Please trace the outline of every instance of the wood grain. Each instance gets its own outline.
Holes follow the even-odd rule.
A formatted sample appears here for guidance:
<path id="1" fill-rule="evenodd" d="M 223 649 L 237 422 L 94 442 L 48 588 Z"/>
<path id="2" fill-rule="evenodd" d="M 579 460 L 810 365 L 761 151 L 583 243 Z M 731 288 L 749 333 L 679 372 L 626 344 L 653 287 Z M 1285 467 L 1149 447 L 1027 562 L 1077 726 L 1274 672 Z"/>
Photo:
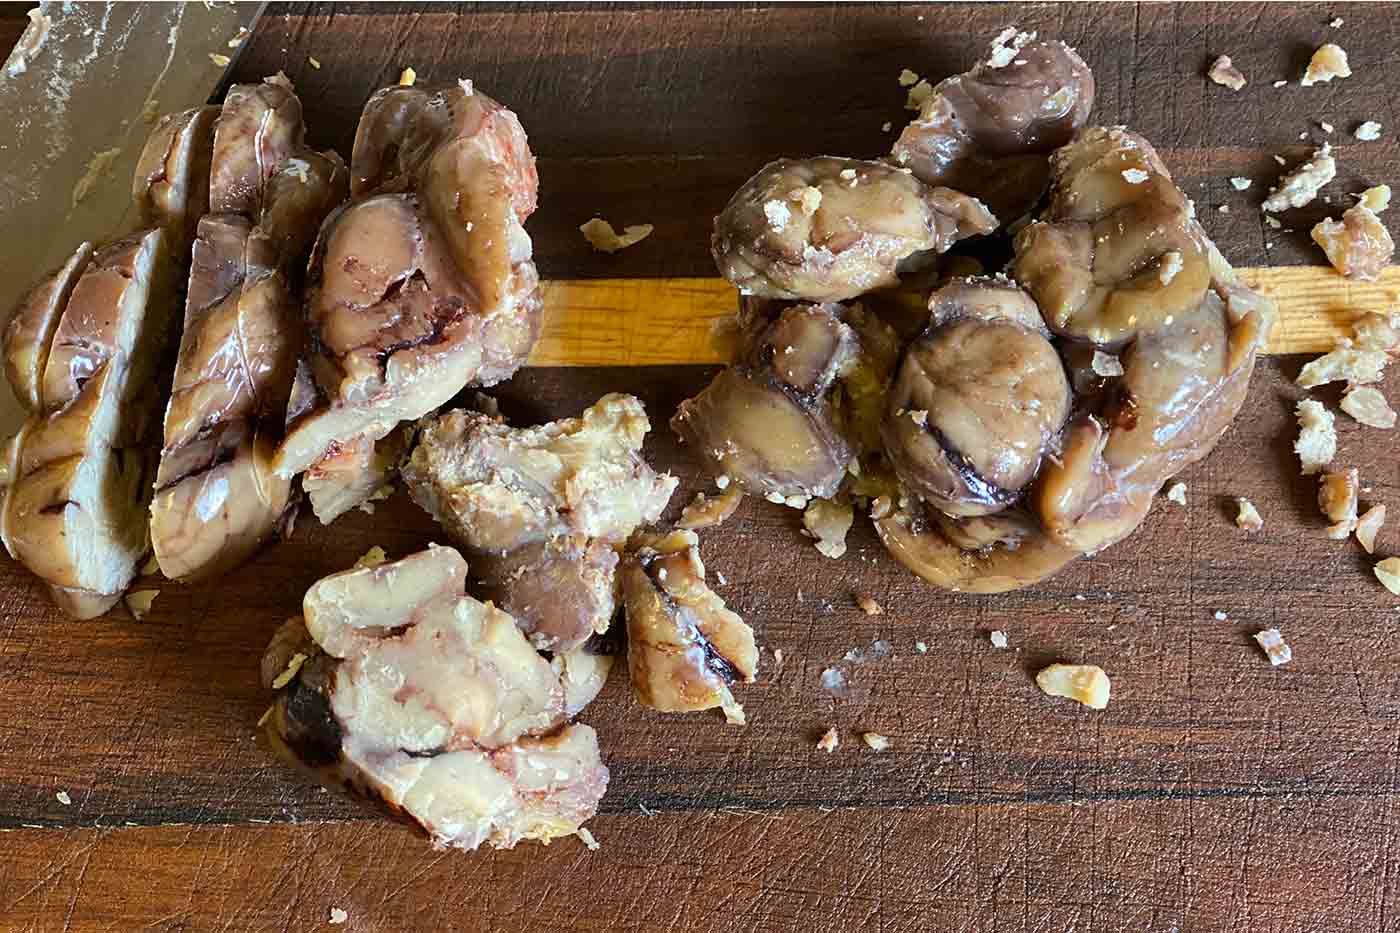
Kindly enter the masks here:
<path id="1" fill-rule="evenodd" d="M 686 278 L 678 279 L 592 279 L 547 281 L 544 285 L 546 315 L 541 336 L 529 360 L 529 366 L 618 366 L 716 364 L 729 361 L 736 294 L 730 283 L 718 278 Z M 1276 301 L 1279 314 L 1263 352 L 1276 355 L 1328 351 L 1351 334 L 1351 323 L 1363 313 L 1400 311 L 1400 267 L 1390 267 L 1376 283 L 1346 279 L 1327 267 L 1279 267 L 1238 270 L 1245 281 Z"/>
<path id="2" fill-rule="evenodd" d="M 0 708 L 25 712 L 0 719 L 0 823 L 15 855 L 0 861 L 0 917 L 42 928 L 71 909 L 75 928 L 298 929 L 331 905 L 349 909 L 358 929 L 731 929 L 744 917 L 760 930 L 863 922 L 888 929 L 1395 930 L 1394 856 L 1400 702 L 1400 604 L 1369 575 L 1370 560 L 1353 544 L 1326 540 L 1311 478 L 1299 477 L 1290 451 L 1297 357 L 1264 360 L 1245 410 L 1213 456 L 1187 471 L 1188 507 L 1161 504 L 1136 536 L 1032 589 L 987 599 L 932 590 L 889 561 L 863 521 L 840 562 L 819 556 L 792 511 L 753 501 L 701 543 L 721 593 L 752 622 L 765 649 L 760 681 L 740 692 L 752 725 L 730 728 L 717 716 L 664 716 L 636 706 L 620 670 L 583 718 L 599 731 L 613 783 L 592 829 L 605 847 L 592 855 L 572 840 L 512 852 L 444 855 L 335 796 L 322 793 L 268 757 L 252 737 L 268 696 L 256 685 L 256 660 L 278 621 L 296 611 L 306 585 L 378 544 L 400 555 L 442 535 L 404 496 L 325 528 L 312 521 L 216 587 L 164 585 L 147 620 L 79 623 L 55 617 L 40 586 L 9 561 L 0 566 Z M 499 393 L 510 417 L 535 420 L 576 412 L 583 400 L 611 390 L 638 393 L 657 422 L 647 456 L 684 477 L 672 514 L 702 485 L 661 420 L 711 375 L 708 367 L 529 369 Z M 1031 672 L 1050 659 L 1098 662 L 1114 677 L 1114 702 L 1100 715 L 1039 696 Z M 1400 477 L 1388 435 L 1341 420 L 1341 463 L 1359 467 L 1371 501 L 1395 503 Z M 1280 626 L 1296 654 L 1291 666 L 1271 669 L 1249 636 L 1266 626 Z M 1235 495 L 1250 496 L 1267 521 L 1252 537 L 1232 526 Z M 853 665 L 845 653 L 887 639 L 893 658 Z M 822 670 L 845 669 L 852 690 L 836 698 L 819 686 Z M 895 746 L 879 757 L 859 744 L 862 729 L 890 734 Z M 813 746 L 828 724 L 840 728 L 843 746 L 829 758 Z M 871 619 L 855 607 L 856 594 L 873 595 L 886 612 Z M 1008 631 L 1012 649 L 999 653 L 986 640 L 989 629 Z M 1380 553 L 1400 551 L 1400 530 L 1383 529 Z M 1384 386 L 1400 393 L 1400 370 Z"/>
<path id="3" fill-rule="evenodd" d="M 1238 266 L 1315 265 L 1323 261 L 1307 230 L 1370 184 L 1400 182 L 1400 113 L 1395 104 L 1393 53 L 1400 45 L 1400 21 L 1375 4 L 1153 3 L 1123 5 L 1014 3 L 935 6 L 912 4 L 592 4 L 546 13 L 530 4 L 380 6 L 332 3 L 274 5 L 235 66 L 240 81 L 284 70 L 302 93 L 312 142 L 348 153 L 359 111 L 367 96 L 412 64 L 421 83 L 444 83 L 465 75 L 519 113 L 539 162 L 542 202 L 530 225 L 543 275 L 560 279 L 712 276 L 708 245 L 711 220 L 741 183 L 769 160 L 786 155 L 882 156 L 910 115 L 897 76 L 907 67 L 933 80 L 970 67 L 1007 23 L 1063 38 L 1076 47 L 1098 76 L 1095 121 L 1128 124 L 1149 136 L 1197 207 L 1205 227 Z M 1275 154 L 1293 166 L 1326 140 L 1332 141 L 1340 175 L 1314 204 L 1280 215 L 1285 231 L 1267 228 L 1257 207 L 1282 171 Z M 617 226 L 649 222 L 657 228 L 649 240 L 610 256 L 595 253 L 578 233 L 578 225 L 599 214 Z M 1353 77 L 1305 89 L 1296 84 L 1313 48 L 1332 39 L 1348 49 Z M 1204 69 L 1220 53 L 1228 53 L 1251 80 L 1237 93 L 1207 81 Z M 1369 118 L 1388 127 L 1377 142 L 1357 142 L 1350 131 Z M 1239 175 L 1254 180 L 1248 191 L 1236 192 L 1228 180 Z M 1341 30 L 1326 26 L 1338 14 L 1345 20 Z"/>
<path id="4" fill-rule="evenodd" d="M 38 584 L 9 560 L 0 569 L 0 930 L 314 930 L 339 906 L 350 930 L 1019 931 L 1400 931 L 1400 603 L 1377 584 L 1356 544 L 1325 539 L 1313 479 L 1300 477 L 1290 449 L 1299 357 L 1262 360 L 1243 414 L 1213 455 L 1186 472 L 1188 506 L 1160 505 L 1137 535 L 1035 588 L 990 598 L 931 590 L 887 559 L 864 521 L 840 562 L 819 556 L 792 511 L 752 501 L 701 545 L 722 594 L 753 623 L 766 652 L 759 682 L 741 691 L 752 725 L 738 730 L 715 716 L 661 716 L 632 703 L 620 670 L 583 718 L 598 730 L 613 780 L 593 829 L 604 848 L 593 854 L 571 839 L 507 852 L 435 853 L 417 838 L 301 781 L 258 748 L 252 728 L 268 699 L 255 682 L 261 648 L 310 583 L 378 544 L 399 555 L 443 536 L 403 495 L 325 528 L 312 521 L 216 586 L 165 585 L 146 621 L 73 622 L 56 616 Z M 1101 122 L 1126 122 L 1156 141 L 1228 256 L 1240 266 L 1274 268 L 1287 301 L 1313 287 L 1320 259 L 1305 230 L 1365 184 L 1400 181 L 1395 53 L 1400 25 L 1386 4 L 945 5 L 281 5 L 263 19 L 236 67 L 239 81 L 284 70 L 298 82 L 316 143 L 347 147 L 363 99 L 411 63 L 426 82 L 468 75 L 521 113 L 541 162 L 542 206 L 530 225 L 542 271 L 595 326 L 555 352 L 617 354 L 593 342 L 611 304 L 577 280 L 656 279 L 632 288 L 626 360 L 667 351 L 640 295 L 703 311 L 707 285 L 679 288 L 674 280 L 710 276 L 708 220 L 746 176 L 779 153 L 879 154 L 889 145 L 880 123 L 903 121 L 901 67 L 937 77 L 964 68 L 1008 22 L 1068 38 L 1097 70 Z M 715 372 L 711 365 L 532 367 L 498 391 L 505 411 L 523 421 L 570 415 L 607 390 L 637 393 L 654 419 L 647 456 L 683 478 L 672 512 L 703 485 L 663 422 Z M 1265 229 L 1256 206 L 1278 172 L 1274 153 L 1296 162 L 1323 138 L 1318 119 L 1333 122 L 1342 175 L 1317 205 L 1283 216 L 1292 233 Z M 1339 418 L 1339 464 L 1360 468 L 1369 501 L 1400 507 L 1400 459 L 1391 436 Z M 1114 677 L 1114 702 L 1099 715 L 1040 696 L 1030 675 L 1049 659 L 1098 662 Z M 1355 75 L 1323 87 L 1272 89 L 1329 38 L 1348 48 Z M 612 257 L 593 253 L 576 230 L 592 214 L 657 225 L 651 238 Z M 1224 51 L 1251 77 L 1238 95 L 1204 81 L 1202 69 Z M 1250 636 L 1277 625 L 1296 651 L 1292 665 L 1270 668 Z M 1233 496 L 1255 501 L 1267 524 L 1253 537 L 1233 527 Z M 1388 127 L 1380 142 L 1359 144 L 1343 134 L 1371 117 Z M 877 664 L 842 660 L 881 638 L 895 653 Z M 845 669 L 852 689 L 838 698 L 821 689 L 822 670 Z M 1333 320 L 1371 297 L 1315 298 Z M 891 735 L 893 749 L 878 756 L 858 743 L 867 728 Z M 813 744 L 828 724 L 841 729 L 843 747 L 826 757 Z M 855 608 L 856 594 L 872 595 L 886 610 L 872 619 Z M 1378 550 L 1400 553 L 1394 518 Z M 1011 650 L 991 649 L 989 630 L 1009 632 Z M 1228 186 L 1234 174 L 1257 179 L 1243 194 Z M 1400 398 L 1400 371 L 1382 388 Z"/>

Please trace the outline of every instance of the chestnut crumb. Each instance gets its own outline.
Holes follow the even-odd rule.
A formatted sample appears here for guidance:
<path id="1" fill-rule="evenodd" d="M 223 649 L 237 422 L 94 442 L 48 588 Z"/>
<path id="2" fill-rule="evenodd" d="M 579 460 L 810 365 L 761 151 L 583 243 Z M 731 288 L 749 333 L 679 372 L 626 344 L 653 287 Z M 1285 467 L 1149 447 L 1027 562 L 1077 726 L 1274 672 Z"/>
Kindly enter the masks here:
<path id="1" fill-rule="evenodd" d="M 726 489 L 719 495 L 710 498 L 703 492 L 697 493 L 691 502 L 684 509 L 680 518 L 677 522 L 677 527 L 684 530 L 698 530 L 720 526 L 734 514 L 743 500 L 743 491 L 736 486 L 730 486 L 726 483 Z"/>
<path id="2" fill-rule="evenodd" d="M 862 734 L 862 739 L 867 746 L 876 752 L 882 752 L 888 749 L 891 745 L 891 740 L 886 736 L 882 734 L 873 732 L 866 732 Z"/>
<path id="3" fill-rule="evenodd" d="M 1258 632 L 1253 636 L 1265 653 L 1273 666 L 1279 666 L 1292 661 L 1292 649 L 1287 645 L 1278 629 L 1271 628 Z"/>
<path id="4" fill-rule="evenodd" d="M 1072 699 L 1092 709 L 1100 710 L 1106 708 L 1110 698 L 1111 686 L 1110 680 L 1102 668 L 1096 665 L 1055 663 L 1044 668 L 1036 674 L 1036 683 L 1044 693 L 1050 696 Z"/>
<path id="5" fill-rule="evenodd" d="M 1217 58 L 1208 71 L 1207 76 L 1215 83 L 1237 91 L 1243 88 L 1247 82 L 1246 78 L 1232 62 L 1228 55 L 1222 55 Z"/>
<path id="6" fill-rule="evenodd" d="M 1247 499 L 1242 497 L 1237 499 L 1238 514 L 1235 521 L 1238 527 L 1248 532 L 1256 532 L 1262 529 L 1264 523 L 1255 506 Z"/>
<path id="7" fill-rule="evenodd" d="M 1357 521 L 1355 532 L 1356 538 L 1368 554 L 1374 553 L 1375 540 L 1386 518 L 1386 505 L 1376 505 L 1366 511 Z"/>

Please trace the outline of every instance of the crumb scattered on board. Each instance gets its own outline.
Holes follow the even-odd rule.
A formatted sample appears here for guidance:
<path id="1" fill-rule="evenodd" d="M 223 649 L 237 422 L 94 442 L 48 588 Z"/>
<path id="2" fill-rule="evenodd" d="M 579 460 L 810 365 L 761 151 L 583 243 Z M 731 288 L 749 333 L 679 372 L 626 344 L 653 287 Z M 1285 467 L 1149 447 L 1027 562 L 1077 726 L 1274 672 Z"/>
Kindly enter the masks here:
<path id="1" fill-rule="evenodd" d="M 308 56 L 307 60 L 308 64 L 314 69 L 318 71 L 321 67 L 321 62 L 316 58 L 312 56 Z"/>
<path id="2" fill-rule="evenodd" d="M 601 845 L 587 828 L 581 826 L 575 833 L 589 851 L 597 851 L 601 849 Z"/>
<path id="3" fill-rule="evenodd" d="M 1242 191 L 1246 190 L 1252 185 L 1252 180 L 1245 177 L 1236 176 L 1229 179 L 1232 186 L 1235 190 Z"/>
<path id="4" fill-rule="evenodd" d="M 1237 499 L 1238 512 L 1235 520 L 1238 527 L 1249 532 L 1259 531 L 1263 526 L 1263 520 L 1256 508 L 1248 499 L 1241 497 Z"/>
<path id="5" fill-rule="evenodd" d="M 1357 508 L 1360 484 L 1357 468 L 1353 467 L 1345 470 L 1329 470 L 1320 477 L 1318 496 L 1319 509 L 1332 523 L 1327 530 L 1327 536 L 1334 540 L 1346 540 L 1355 529 L 1358 521 Z"/>
<path id="6" fill-rule="evenodd" d="M 374 567 L 384 563 L 387 559 L 387 555 L 385 551 L 381 546 L 376 545 L 369 548 L 362 556 L 358 558 L 353 566 L 354 569 L 361 569 Z"/>
<path id="7" fill-rule="evenodd" d="M 120 147 L 114 147 L 97 153 L 90 159 L 84 175 L 75 183 L 71 196 L 71 203 L 74 208 L 89 195 L 109 172 L 121 153 Z"/>
<path id="8" fill-rule="evenodd" d="M 1358 518 L 1355 533 L 1357 540 L 1368 554 L 1374 553 L 1375 540 L 1386 518 L 1386 506 L 1382 504 L 1373 506 Z"/>
<path id="9" fill-rule="evenodd" d="M 1208 77 L 1215 83 L 1237 91 L 1243 88 L 1247 82 L 1246 78 L 1232 62 L 1228 55 L 1222 55 L 1217 58 L 1208 71 Z"/>
<path id="10" fill-rule="evenodd" d="M 1228 614 L 1222 610 L 1216 610 L 1213 614 L 1214 619 L 1217 621 L 1228 621 Z"/>
<path id="11" fill-rule="evenodd" d="M 271 684 L 272 690 L 279 690 L 288 684 L 297 674 L 307 659 L 307 655 L 298 651 L 291 658 L 282 672 L 278 674 Z"/>
<path id="12" fill-rule="evenodd" d="M 925 101 L 933 95 L 934 89 L 926 80 L 919 80 L 917 84 L 910 88 L 906 99 L 905 108 L 914 111 L 920 111 Z"/>
<path id="13" fill-rule="evenodd" d="M 1292 661 L 1292 649 L 1287 645 L 1278 629 L 1271 628 L 1260 631 L 1253 636 L 1256 641 L 1264 651 L 1273 666 L 1279 666 Z"/>
<path id="14" fill-rule="evenodd" d="M 1336 176 L 1336 164 L 1329 144 L 1325 143 L 1314 154 L 1313 158 L 1284 176 L 1262 204 L 1262 210 L 1275 213 L 1291 208 L 1302 207 L 1312 202 L 1320 190 Z"/>
<path id="15" fill-rule="evenodd" d="M 831 559 L 839 559 L 847 552 L 846 537 L 854 522 L 854 512 L 850 503 L 837 500 L 812 499 L 807 505 L 803 515 L 804 530 L 815 539 L 815 547 L 820 553 Z"/>
<path id="16" fill-rule="evenodd" d="M 1110 679 L 1100 666 L 1095 665 L 1054 663 L 1040 670 L 1036 676 L 1037 686 L 1048 696 L 1072 699 L 1092 709 L 1100 710 L 1105 709 L 1110 699 L 1111 687 Z"/>
<path id="17" fill-rule="evenodd" d="M 1326 43 L 1315 51 L 1300 82 L 1301 86 L 1305 87 L 1342 78 L 1350 77 L 1352 73 L 1345 50 L 1334 43 Z"/>
<path id="18" fill-rule="evenodd" d="M 1336 454 L 1335 417 L 1321 403 L 1313 399 L 1299 400 L 1296 411 L 1300 429 L 1294 448 L 1299 457 L 1303 475 L 1310 475 L 1320 472 L 1321 468 L 1332 461 Z"/>
<path id="19" fill-rule="evenodd" d="M 867 595 L 859 595 L 856 600 L 859 607 L 867 616 L 876 616 L 883 614 L 883 609 L 879 603 L 873 598 Z"/>
<path id="20" fill-rule="evenodd" d="M 343 909 L 336 907 L 332 907 L 329 912 L 328 923 L 332 925 L 340 925 L 345 923 L 348 919 L 348 913 Z"/>
<path id="21" fill-rule="evenodd" d="M 882 752 L 888 749 L 891 744 L 891 740 L 886 736 L 882 734 L 874 732 L 866 732 L 862 734 L 862 739 L 868 747 L 877 752 Z"/>
<path id="22" fill-rule="evenodd" d="M 909 87 L 915 85 L 920 79 L 918 74 L 907 68 L 903 69 L 898 77 L 898 84 L 902 87 Z"/>
<path id="23" fill-rule="evenodd" d="M 594 217 L 579 227 L 580 231 L 595 250 L 611 254 L 640 242 L 650 236 L 654 229 L 653 224 L 627 225 L 620 235 L 607 220 Z"/>
<path id="24" fill-rule="evenodd" d="M 993 647 L 999 649 L 1006 649 L 1009 644 L 1008 636 L 1004 631 L 994 630 L 989 633 L 989 640 Z"/>
<path id="25" fill-rule="evenodd" d="M 817 743 L 817 748 L 829 754 L 834 752 L 838 748 L 840 743 L 838 731 L 835 727 L 829 727 L 823 734 Z"/>
<path id="26" fill-rule="evenodd" d="M 1395 250 L 1394 243 L 1385 225 L 1374 212 L 1359 202 L 1344 212 L 1341 220 L 1334 220 L 1329 216 L 1312 227 L 1310 234 L 1314 242 L 1324 251 L 1331 266 L 1340 274 L 1349 278 L 1371 281 L 1378 279 L 1392 259 Z"/>
<path id="27" fill-rule="evenodd" d="M 413 86 L 416 82 L 416 70 L 411 67 L 405 67 L 401 72 L 398 81 L 398 86 Z"/>
<path id="28" fill-rule="evenodd" d="M 843 661 L 859 664 L 883 660 L 894 655 L 893 646 L 887 639 L 875 639 L 867 649 L 858 647 L 848 650 L 843 656 Z"/>
<path id="29" fill-rule="evenodd" d="M 1183 506 L 1187 505 L 1187 500 L 1186 496 L 1187 488 L 1186 484 L 1181 482 L 1175 482 L 1167 490 L 1166 497 L 1169 501 Z"/>
<path id="30" fill-rule="evenodd" d="M 1389 207 L 1391 196 L 1390 186 L 1382 184 L 1367 188 L 1358 195 L 1358 203 L 1378 214 L 1383 212 Z"/>
<path id="31" fill-rule="evenodd" d="M 719 526 L 732 516 L 742 502 L 743 492 L 737 487 L 733 487 L 716 496 L 711 497 L 700 491 L 683 510 L 676 527 L 687 530 L 698 530 Z"/>
<path id="32" fill-rule="evenodd" d="M 821 672 L 820 679 L 821 686 L 829 693 L 835 695 L 842 695 L 847 690 L 847 678 L 843 671 L 835 667 L 828 667 Z"/>
<path id="33" fill-rule="evenodd" d="M 1314 359 L 1304 365 L 1295 381 L 1302 388 L 1313 388 L 1332 382 L 1345 381 L 1354 386 L 1379 382 L 1389 358 L 1383 349 L 1342 347 Z"/>
<path id="34" fill-rule="evenodd" d="M 1356 128 L 1353 134 L 1355 138 L 1361 141 L 1373 141 L 1379 139 L 1382 132 L 1382 125 L 1375 121 L 1365 121 Z"/>
<path id="35" fill-rule="evenodd" d="M 1389 430 L 1396 425 L 1396 412 L 1386 400 L 1386 396 L 1381 394 L 1379 389 L 1369 385 L 1355 385 L 1341 396 L 1341 409 L 1359 424 L 1363 424 L 1367 427 L 1377 427 L 1381 430 Z"/>
<path id="36" fill-rule="evenodd" d="M 1394 557 L 1389 557 L 1378 562 L 1373 569 L 1375 576 L 1392 594 L 1400 595 L 1400 558 Z"/>
<path id="37" fill-rule="evenodd" d="M 55 796 L 58 802 L 65 806 L 71 805 L 72 801 L 70 795 L 64 791 L 58 791 Z"/>

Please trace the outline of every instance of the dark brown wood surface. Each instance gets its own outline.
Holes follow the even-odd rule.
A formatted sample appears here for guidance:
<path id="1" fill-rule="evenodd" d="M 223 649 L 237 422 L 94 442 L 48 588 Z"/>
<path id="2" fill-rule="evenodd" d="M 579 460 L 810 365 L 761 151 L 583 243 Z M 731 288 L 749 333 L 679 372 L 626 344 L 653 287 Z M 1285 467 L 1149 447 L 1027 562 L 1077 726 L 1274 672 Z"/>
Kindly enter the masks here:
<path id="1" fill-rule="evenodd" d="M 1378 586 L 1356 544 L 1331 542 L 1290 450 L 1297 358 L 1266 359 L 1236 426 L 1210 459 L 1184 473 L 1190 505 L 1159 507 L 1135 537 L 1033 589 L 995 597 L 952 596 L 924 586 L 887 558 L 866 525 L 857 525 L 848 557 L 829 562 L 798 534 L 797 513 L 753 501 L 701 546 L 721 593 L 752 622 L 765 649 L 761 682 L 740 691 L 751 725 L 730 728 L 716 715 L 660 716 L 632 703 L 621 669 L 583 718 L 599 731 L 613 783 L 592 828 L 602 851 L 568 840 L 506 852 L 446 853 L 301 781 L 259 749 L 252 732 L 268 698 L 256 685 L 257 659 L 276 624 L 297 610 L 306 585 L 377 544 L 398 555 L 443 536 L 404 496 L 325 528 L 307 518 L 290 540 L 213 586 L 164 586 L 146 621 L 60 619 L 33 578 L 8 560 L 0 568 L 0 930 L 297 930 L 321 928 L 334 906 L 353 930 L 1400 931 L 1400 601 Z M 542 205 L 530 227 L 545 277 L 711 274 L 705 239 L 710 217 L 748 173 L 779 153 L 880 154 L 904 118 L 901 67 L 936 78 L 966 67 L 1006 23 L 1066 38 L 1096 68 L 1099 122 L 1126 122 L 1156 141 L 1227 254 L 1242 265 L 1317 263 L 1303 232 L 1329 205 L 1284 215 L 1295 235 L 1266 231 L 1255 207 L 1277 172 L 1272 153 L 1298 159 L 1331 121 L 1341 170 L 1331 208 L 1365 183 L 1400 182 L 1398 26 L 1388 5 L 651 6 L 390 8 L 320 3 L 272 8 L 236 63 L 240 81 L 285 69 L 301 91 L 316 142 L 347 148 L 363 98 L 411 64 L 425 83 L 467 76 L 520 112 L 540 161 Z M 636 392 L 654 415 L 649 455 L 684 478 L 676 509 L 701 485 L 663 420 L 710 375 L 702 368 L 528 370 L 500 392 L 507 413 L 532 420 L 574 413 L 604 391 Z M 1339 418 L 1342 464 L 1360 467 L 1370 501 L 1400 509 L 1394 437 Z M 1113 676 L 1114 700 L 1101 714 L 1040 696 L 1031 673 L 1050 659 L 1098 662 Z M 575 228 L 597 211 L 617 223 L 655 223 L 651 239 L 612 258 L 589 251 Z M 1307 90 L 1295 85 L 1310 48 L 1330 38 L 1350 51 L 1354 77 Z M 1251 79 L 1238 95 L 1204 81 L 1204 66 L 1227 51 Z M 1271 669 L 1250 636 L 1277 625 L 1296 651 L 1292 665 Z M 1267 525 L 1251 537 L 1233 527 L 1231 501 L 1242 494 L 1257 503 Z M 830 665 L 848 671 L 850 694 L 833 698 L 818 681 Z M 858 665 L 840 659 L 882 638 L 894 657 Z M 1348 131 L 1364 118 L 1386 124 L 1380 142 L 1355 143 Z M 813 742 L 829 724 L 841 729 L 842 748 L 828 757 Z M 889 734 L 893 747 L 878 756 L 859 743 L 863 729 Z M 1400 553 L 1400 519 L 1392 518 L 1378 550 Z M 886 614 L 865 617 L 855 595 L 874 596 Z M 989 630 L 1007 631 L 1011 650 L 992 649 Z M 1257 179 L 1244 194 L 1229 188 L 1234 174 Z"/>

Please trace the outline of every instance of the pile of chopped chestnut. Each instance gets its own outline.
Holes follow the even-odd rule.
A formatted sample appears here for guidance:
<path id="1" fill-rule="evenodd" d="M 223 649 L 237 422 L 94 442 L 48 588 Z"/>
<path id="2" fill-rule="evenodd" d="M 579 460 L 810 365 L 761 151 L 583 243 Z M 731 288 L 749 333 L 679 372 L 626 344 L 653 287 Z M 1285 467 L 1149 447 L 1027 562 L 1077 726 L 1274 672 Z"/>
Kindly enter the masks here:
<path id="1" fill-rule="evenodd" d="M 926 581 L 957 591 L 996 592 L 1026 586 L 1127 537 L 1145 519 L 1163 482 L 1210 451 L 1238 412 L 1274 313 L 1270 303 L 1243 285 L 1197 222 L 1194 209 L 1147 140 L 1125 127 L 1087 127 L 1095 91 L 1091 70 L 1066 44 L 1008 30 L 997 38 L 988 60 L 919 94 L 920 110 L 884 159 L 815 158 L 772 162 L 741 187 L 715 222 L 712 250 L 721 273 L 739 289 L 741 348 L 734 362 L 680 409 L 672 424 L 719 484 L 806 511 L 806 526 L 826 553 L 839 553 L 856 505 L 865 506 L 890 554 Z M 962 239 L 1011 236 L 1012 260 L 999 273 L 967 275 L 943 253 Z M 928 311 L 909 323 L 910 296 Z"/>
<path id="2" fill-rule="evenodd" d="M 270 642 L 260 674 L 276 699 L 259 725 L 274 750 L 323 781 L 407 818 L 439 844 L 467 848 L 583 834 L 609 782 L 594 730 L 575 719 L 601 690 L 619 648 L 608 630 L 622 608 L 631 688 L 639 703 L 667 712 L 719 709 L 730 723 L 746 722 L 732 686 L 754 680 L 759 660 L 753 630 L 708 587 L 696 532 L 731 516 L 746 493 L 801 510 L 821 553 L 839 558 L 859 504 L 891 553 L 922 578 L 949 589 L 991 593 L 1029 585 L 1132 534 L 1165 481 L 1209 452 L 1238 412 L 1273 309 L 1237 280 L 1148 141 L 1124 127 L 1088 127 L 1095 86 L 1088 66 L 1065 44 L 1009 29 L 971 72 L 917 88 L 920 110 L 885 159 L 815 158 L 772 162 L 742 186 L 716 220 L 712 248 L 721 273 L 739 289 L 740 352 L 671 422 L 721 490 L 695 500 L 672 527 L 656 527 L 678 483 L 641 456 L 650 421 L 637 398 L 607 394 L 577 416 L 534 427 L 509 426 L 488 401 L 445 411 L 465 390 L 499 384 L 522 366 L 538 336 L 543 304 L 525 221 L 536 207 L 536 163 L 517 116 L 464 80 L 440 89 L 384 87 L 364 105 L 350 161 L 306 147 L 301 104 L 285 76 L 231 88 L 224 103 L 164 118 L 147 144 L 134 186 L 145 229 L 102 246 L 85 243 L 22 300 L 4 334 L 5 371 L 30 418 L 6 449 L 0 538 L 70 613 L 87 619 L 112 609 L 151 559 L 167 579 L 199 582 L 227 573 L 291 527 L 303 498 L 323 523 L 385 497 L 399 480 L 454 541 L 391 561 L 376 548 L 352 568 L 317 581 Z M 990 276 L 944 254 L 962 240 L 1011 236 L 1012 261 Z M 1084 668 L 1042 678 L 1045 690 L 1107 703 L 1108 678 Z"/>

